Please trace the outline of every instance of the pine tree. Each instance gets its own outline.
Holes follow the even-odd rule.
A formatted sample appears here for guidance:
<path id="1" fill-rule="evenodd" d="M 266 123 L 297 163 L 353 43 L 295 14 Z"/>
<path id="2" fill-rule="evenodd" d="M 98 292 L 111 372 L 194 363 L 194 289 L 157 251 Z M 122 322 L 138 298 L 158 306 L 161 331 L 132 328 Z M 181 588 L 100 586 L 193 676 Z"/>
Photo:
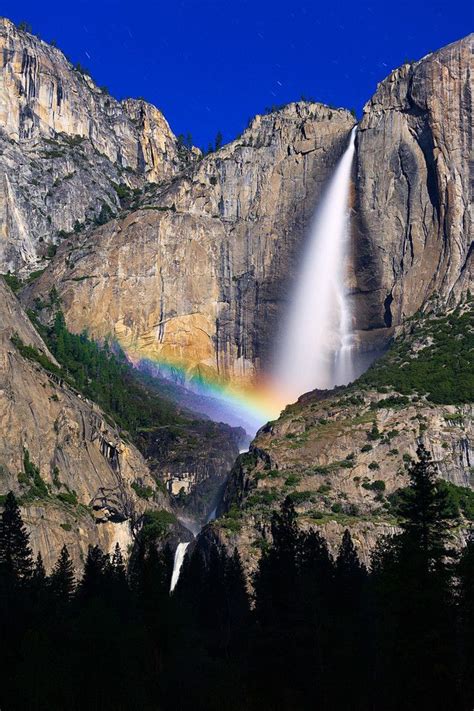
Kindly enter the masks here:
<path id="1" fill-rule="evenodd" d="M 42 594 L 45 589 L 46 585 L 46 573 L 41 553 L 39 552 L 36 559 L 32 575 L 30 587 L 34 595 L 38 596 Z"/>
<path id="2" fill-rule="evenodd" d="M 214 147 L 215 151 L 219 151 L 223 144 L 223 136 L 221 132 L 222 131 L 218 131 L 215 138 L 215 143 Z"/>
<path id="3" fill-rule="evenodd" d="M 402 517 L 401 527 L 404 533 L 404 544 L 412 545 L 423 558 L 425 572 L 437 565 L 441 565 L 450 552 L 446 546 L 451 536 L 450 530 L 453 522 L 453 511 L 449 503 L 447 490 L 443 487 L 437 486 L 437 471 L 429 453 L 421 443 L 417 450 L 418 460 L 411 465 L 409 472 L 411 487 L 403 493 L 399 510 Z"/>
<path id="4" fill-rule="evenodd" d="M 298 579 L 300 556 L 300 546 L 301 540 L 297 524 L 297 515 L 291 498 L 287 497 L 282 504 L 279 512 L 274 512 L 271 523 L 271 529 L 273 543 L 269 550 L 263 553 L 254 579 L 255 591 L 255 610 L 260 623 L 264 625 L 268 623 L 290 624 L 294 614 L 294 605 L 295 585 Z"/>
<path id="5" fill-rule="evenodd" d="M 78 592 L 81 599 L 84 600 L 100 596 L 104 589 L 107 575 L 109 571 L 110 565 L 109 557 L 97 546 L 90 546 L 84 567 L 84 571 L 82 579 L 80 583 Z"/>
<path id="6" fill-rule="evenodd" d="M 74 566 L 66 546 L 64 544 L 61 551 L 50 578 L 50 588 L 55 600 L 65 604 L 70 601 L 74 593 L 75 587 L 75 573 Z"/>
<path id="7" fill-rule="evenodd" d="M 459 581 L 458 596 L 459 624 L 459 638 L 460 660 L 459 666 L 460 670 L 460 690 L 463 701 L 463 708 L 468 709 L 474 708 L 474 679 L 472 671 L 474 667 L 474 532 L 471 531 L 457 567 L 457 576 Z"/>
<path id="8" fill-rule="evenodd" d="M 6 498 L 0 522 L 0 575 L 6 579 L 16 584 L 22 585 L 30 580 L 33 570 L 32 553 L 29 543 L 29 536 L 23 523 L 19 507 L 13 493 L 9 491 Z"/>
<path id="9" fill-rule="evenodd" d="M 374 554 L 372 563 L 377 629 L 376 673 L 380 680 L 378 689 L 384 695 L 374 701 L 385 709 L 425 707 L 434 709 L 443 708 L 459 703 L 456 698 L 454 636 L 455 625 L 453 599 L 453 553 L 449 545 L 454 512 L 448 501 L 445 488 L 437 483 L 436 468 L 424 446 L 418 446 L 418 459 L 409 470 L 411 485 L 407 492 L 401 492 L 401 534 L 386 538 L 379 543 Z M 405 679 L 401 687 L 396 680 Z"/>
<path id="10" fill-rule="evenodd" d="M 363 579 L 365 572 L 365 567 L 361 564 L 349 530 L 345 529 L 336 561 L 335 570 L 335 574 L 337 583 L 342 589 L 348 586 L 352 587 L 358 584 Z"/>

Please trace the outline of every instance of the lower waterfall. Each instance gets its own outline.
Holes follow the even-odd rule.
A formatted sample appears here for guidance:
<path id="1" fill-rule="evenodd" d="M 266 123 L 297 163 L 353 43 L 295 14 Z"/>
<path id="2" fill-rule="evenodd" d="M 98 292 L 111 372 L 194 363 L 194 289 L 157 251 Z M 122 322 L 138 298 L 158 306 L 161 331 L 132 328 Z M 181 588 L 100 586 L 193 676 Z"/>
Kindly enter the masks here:
<path id="1" fill-rule="evenodd" d="M 317 388 L 324 389 L 347 383 L 354 379 L 352 318 L 345 287 L 345 272 L 349 239 L 349 195 L 352 163 L 355 149 L 356 126 L 351 133 L 348 146 L 339 162 L 314 216 L 290 306 L 278 346 L 273 378 L 276 388 L 287 402 L 293 401 L 302 394 Z"/>
<path id="2" fill-rule="evenodd" d="M 175 553 L 174 562 L 171 581 L 170 588 L 170 592 L 174 592 L 173 591 L 178 581 L 182 565 L 183 565 L 186 550 L 189 545 L 189 541 L 187 542 L 182 542 L 178 543 Z"/>

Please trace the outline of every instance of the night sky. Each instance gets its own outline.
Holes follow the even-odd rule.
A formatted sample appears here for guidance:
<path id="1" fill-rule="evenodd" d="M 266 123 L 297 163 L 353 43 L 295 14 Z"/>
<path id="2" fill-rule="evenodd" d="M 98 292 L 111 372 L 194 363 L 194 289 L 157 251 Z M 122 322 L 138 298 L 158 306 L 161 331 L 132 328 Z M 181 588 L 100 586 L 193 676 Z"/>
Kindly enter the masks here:
<path id="1" fill-rule="evenodd" d="M 246 127 L 249 118 L 269 106 L 283 104 L 304 97 L 355 110 L 358 114 L 380 80 L 406 59 L 416 59 L 469 33 L 473 29 L 471 0 L 403 0 L 367 2 L 252 0 L 186 0 L 174 2 L 91 0 L 2 0 L 0 13 L 15 22 L 28 21 L 35 33 L 48 41 L 53 39 L 71 60 L 85 65 L 98 85 L 105 85 L 116 98 L 141 96 L 158 106 L 164 113 L 175 133 L 191 133 L 194 143 L 205 148 L 220 129 L 226 141 L 231 140 Z"/>

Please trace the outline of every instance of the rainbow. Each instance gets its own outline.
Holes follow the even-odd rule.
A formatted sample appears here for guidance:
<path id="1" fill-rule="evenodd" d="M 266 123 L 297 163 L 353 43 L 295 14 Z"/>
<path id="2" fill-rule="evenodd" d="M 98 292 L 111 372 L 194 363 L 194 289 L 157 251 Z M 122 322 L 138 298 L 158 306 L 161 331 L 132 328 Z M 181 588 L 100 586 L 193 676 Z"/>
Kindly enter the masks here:
<path id="1" fill-rule="evenodd" d="M 273 388 L 263 378 L 257 383 L 246 386 L 240 386 L 225 380 L 210 369 L 193 367 L 182 360 L 174 360 L 153 356 L 144 356 L 142 352 L 127 349 L 126 355 L 133 366 L 165 379 L 185 389 L 194 395 L 207 400 L 212 404 L 206 409 L 211 410 L 213 402 L 216 409 L 215 417 L 207 411 L 211 417 L 233 425 L 240 423 L 252 437 L 262 425 L 278 417 L 285 403 L 282 398 L 277 396 Z"/>

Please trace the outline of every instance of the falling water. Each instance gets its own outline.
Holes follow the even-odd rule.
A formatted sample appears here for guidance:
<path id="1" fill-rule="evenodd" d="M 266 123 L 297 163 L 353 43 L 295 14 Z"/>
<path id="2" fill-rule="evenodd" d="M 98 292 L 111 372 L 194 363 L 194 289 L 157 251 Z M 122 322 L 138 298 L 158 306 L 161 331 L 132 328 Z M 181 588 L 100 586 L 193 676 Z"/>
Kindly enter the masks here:
<path id="1" fill-rule="evenodd" d="M 288 402 L 315 388 L 330 388 L 337 384 L 344 384 L 353 380 L 353 338 L 351 326 L 352 320 L 344 286 L 345 266 L 349 236 L 349 191 L 356 130 L 355 126 L 351 133 L 349 144 L 336 169 L 314 217 L 307 245 L 278 352 L 275 373 L 276 386 Z"/>
<path id="2" fill-rule="evenodd" d="M 182 565 L 183 565 L 185 555 L 189 542 L 182 542 L 177 545 L 175 554 L 170 589 L 172 593 L 178 581 Z"/>

